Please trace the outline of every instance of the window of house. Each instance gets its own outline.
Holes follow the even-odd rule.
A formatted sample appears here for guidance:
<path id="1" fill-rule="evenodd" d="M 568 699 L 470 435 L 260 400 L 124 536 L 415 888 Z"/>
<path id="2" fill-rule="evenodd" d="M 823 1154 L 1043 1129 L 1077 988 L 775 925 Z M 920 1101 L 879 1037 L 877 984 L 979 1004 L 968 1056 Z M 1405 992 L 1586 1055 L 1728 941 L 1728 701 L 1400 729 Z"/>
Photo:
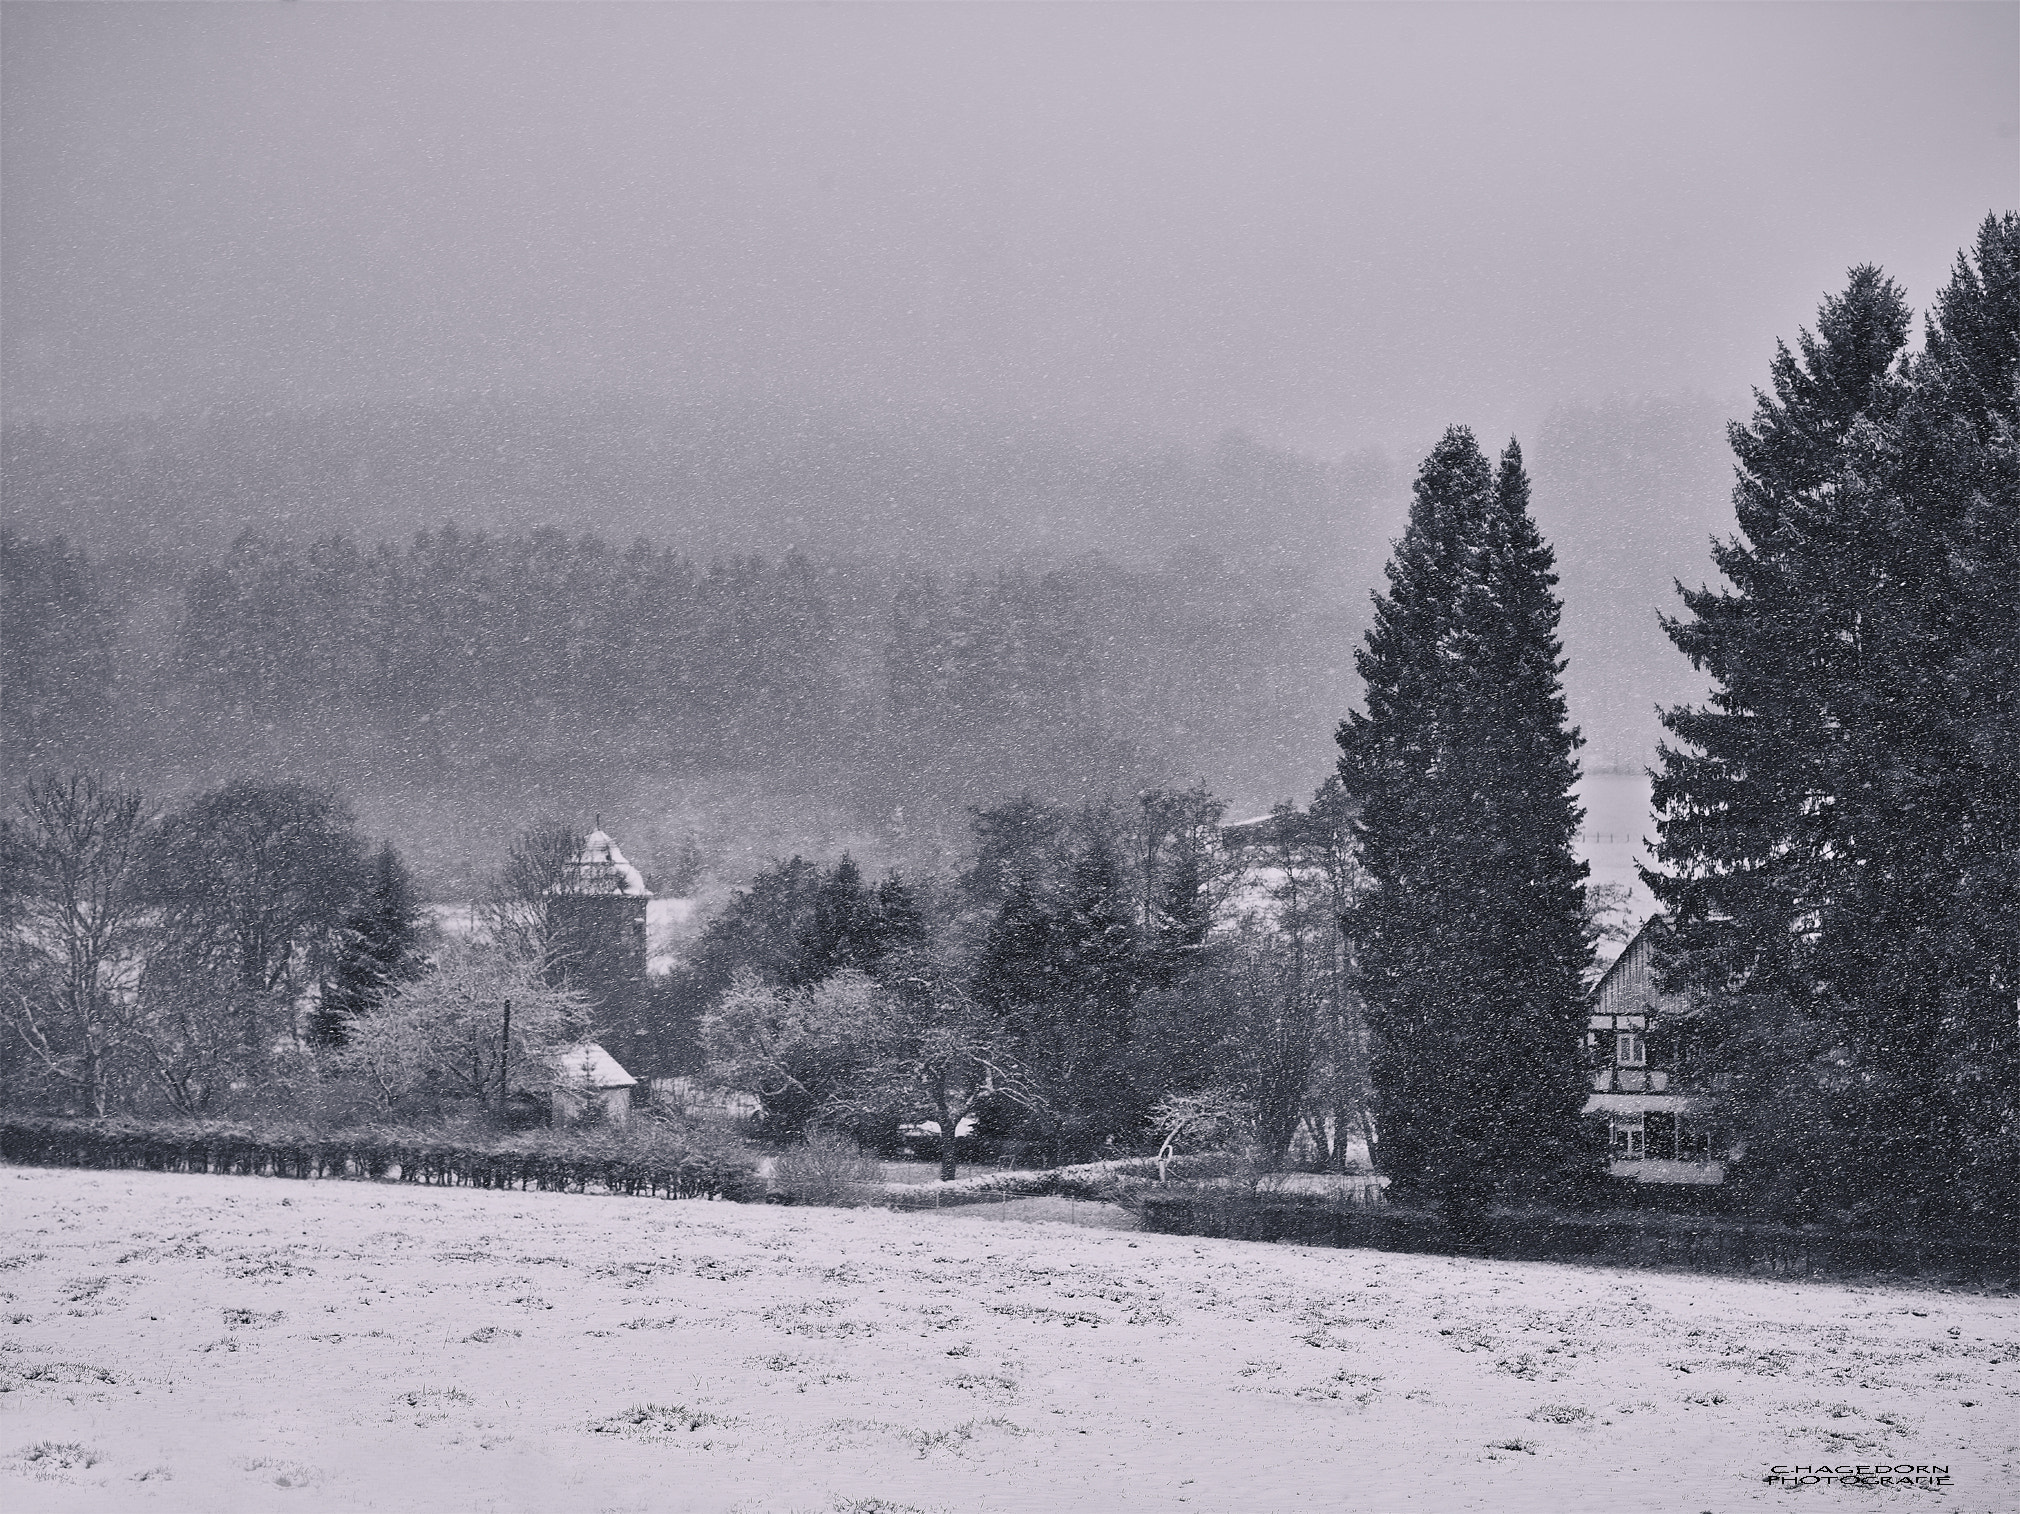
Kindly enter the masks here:
<path id="1" fill-rule="evenodd" d="M 1627 1120 L 1615 1121 L 1611 1127 L 1611 1156 L 1617 1160 L 1639 1160 L 1645 1156 L 1645 1130 L 1641 1117 L 1632 1117 L 1631 1122 Z"/>
<path id="2" fill-rule="evenodd" d="M 1616 1034 L 1616 1063 L 1621 1066 L 1642 1067 L 1647 1062 L 1643 1033 L 1635 1031 L 1621 1031 Z"/>
<path id="3" fill-rule="evenodd" d="M 1706 1163 L 1713 1159 L 1714 1143 L 1713 1127 L 1708 1121 L 1696 1118 L 1685 1120 L 1680 1118 L 1678 1122 L 1677 1153 L 1679 1159 Z"/>

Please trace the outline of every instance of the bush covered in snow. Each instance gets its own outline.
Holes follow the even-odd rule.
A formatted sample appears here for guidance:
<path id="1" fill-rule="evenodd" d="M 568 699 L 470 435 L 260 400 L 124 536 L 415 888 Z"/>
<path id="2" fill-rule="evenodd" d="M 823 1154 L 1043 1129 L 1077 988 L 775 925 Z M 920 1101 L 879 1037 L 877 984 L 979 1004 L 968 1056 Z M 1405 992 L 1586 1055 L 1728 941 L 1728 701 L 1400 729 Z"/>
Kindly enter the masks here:
<path id="1" fill-rule="evenodd" d="M 875 1198 L 882 1190 L 882 1171 L 879 1162 L 851 1139 L 831 1132 L 816 1131 L 803 1143 L 778 1156 L 773 1169 L 773 1185 L 778 1194 L 792 1202 L 834 1206 L 863 1204 Z"/>
<path id="2" fill-rule="evenodd" d="M 896 1208 L 928 1208 L 1004 1199 L 1056 1195 L 1085 1199 L 1116 1199 L 1129 1187 L 1155 1181 L 1159 1159 L 1143 1157 L 1071 1165 L 1052 1169 L 1004 1171 L 939 1183 L 884 1185 L 882 1202 Z M 1195 1179 L 1223 1177 L 1239 1164 L 1239 1159 L 1220 1152 L 1167 1158 L 1169 1176 Z"/>

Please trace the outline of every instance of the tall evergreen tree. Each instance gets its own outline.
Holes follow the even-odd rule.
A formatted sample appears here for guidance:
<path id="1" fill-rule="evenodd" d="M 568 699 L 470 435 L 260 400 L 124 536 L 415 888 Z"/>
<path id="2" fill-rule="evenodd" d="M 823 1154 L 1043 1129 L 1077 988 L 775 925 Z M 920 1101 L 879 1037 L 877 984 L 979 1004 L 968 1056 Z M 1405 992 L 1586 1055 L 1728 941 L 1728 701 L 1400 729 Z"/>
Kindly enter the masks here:
<path id="1" fill-rule="evenodd" d="M 2020 219 L 1991 217 L 1936 304 L 1924 352 L 1901 364 L 1910 318 L 1900 292 L 1874 269 L 1858 268 L 1793 356 L 1781 350 L 1751 426 L 1734 428 L 1741 537 L 1714 549 L 1732 589 L 1684 595 L 1690 618 L 1670 625 L 1672 637 L 1716 682 L 1708 707 L 1669 711 L 1667 725 L 1690 749 L 1664 750 L 1657 788 L 1664 870 L 1652 880 L 1678 920 L 1669 973 L 1704 1005 L 1745 1159 L 1734 1172 L 1764 1206 L 1882 1223 L 2008 1226 L 2020 1219 L 2013 1000 L 2020 985 L 2020 804 L 2012 736 L 2020 710 L 2020 505 L 2014 443 L 2020 428 Z"/>
<path id="2" fill-rule="evenodd" d="M 1928 679 L 1937 719 L 1915 719 L 1908 728 L 1927 739 L 1914 778 L 1937 796 L 1935 824 L 1903 825 L 1905 836 L 1920 843 L 1921 896 L 1942 909 L 1916 941 L 1938 943 L 1941 1005 L 1937 1095 L 1949 1143 L 1945 1217 L 1996 1236 L 2020 1231 L 2020 894 L 2020 619 L 2020 215 L 1988 216 L 1935 304 L 1924 350 L 1913 371 L 1914 390 L 1899 468 L 1903 498 L 1929 493 L 1943 551 L 1928 556 L 1944 578 L 1944 594 L 1918 606 L 1916 636 L 1904 639 L 1902 661 Z M 1934 490 L 1917 489 L 1921 479 L 1942 481 Z"/>
<path id="3" fill-rule="evenodd" d="M 388 840 L 373 857 L 359 899 L 346 920 L 334 970 L 309 1027 L 312 1041 L 338 1047 L 347 1043 L 350 1025 L 361 1015 L 371 1012 L 402 984 L 419 976 L 425 923 L 413 874 Z"/>
<path id="4" fill-rule="evenodd" d="M 1731 587 L 1681 590 L 1688 617 L 1664 622 L 1673 640 L 1714 683 L 1708 704 L 1669 709 L 1663 722 L 1679 743 L 1660 747 L 1654 788 L 1660 869 L 1648 881 L 1675 921 L 1666 957 L 1669 980 L 1701 1006 L 1718 1063 L 1733 1145 L 1753 1153 L 1752 1169 L 1772 1175 L 1774 1207 L 1819 1203 L 1859 1142 L 1857 1130 L 1835 1125 L 1824 1092 L 1844 1036 L 1824 981 L 1816 944 L 1834 861 L 1850 841 L 1834 775 L 1850 691 L 1868 675 L 1858 667 L 1865 608 L 1886 553 L 1862 535 L 1841 491 L 1856 428 L 1896 405 L 1887 378 L 1908 336 L 1910 314 L 1900 289 L 1874 268 L 1860 267 L 1791 351 L 1780 343 L 1771 369 L 1772 393 L 1758 393 L 1752 421 L 1731 427 L 1739 536 L 1714 544 L 1713 559 Z"/>
<path id="5" fill-rule="evenodd" d="M 810 920 L 804 930 L 802 975 L 811 982 L 845 969 L 873 972 L 883 949 L 875 892 L 864 885 L 858 865 L 847 852 L 817 887 Z"/>
<path id="6" fill-rule="evenodd" d="M 1546 1184 L 1575 1176 L 1595 1164 L 1578 1121 L 1588 1090 L 1569 1053 L 1585 1030 L 1584 985 L 1590 959 L 1585 910 L 1587 866 L 1572 850 L 1584 814 L 1574 799 L 1580 738 L 1568 719 L 1553 551 L 1538 532 L 1529 508 L 1530 486 L 1518 444 L 1511 439 L 1500 460 L 1478 591 L 1475 674 L 1480 680 L 1481 725 L 1465 745 L 1488 828 L 1476 843 L 1475 878 L 1488 939 L 1481 1032 L 1491 1045 L 1492 1119 L 1481 1160 L 1503 1184 L 1523 1185 L 1532 1173 Z"/>
<path id="7" fill-rule="evenodd" d="M 1121 865 L 1111 815 L 1092 810 L 1080 816 L 1074 845 L 1061 857 L 1024 849 L 1002 860 L 1000 901 L 992 912 L 973 971 L 971 996 L 1003 1030 L 1003 1047 L 1023 1073 L 1027 1086 L 1018 1112 L 996 1111 L 1018 1132 L 1048 1142 L 1054 1155 L 1091 1150 L 1136 1128 L 1149 1107 L 1137 1095 L 1138 1077 L 1146 1049 L 1137 1043 L 1137 1012 L 1145 965 L 1138 949 L 1136 884 Z M 971 899 L 979 892 L 980 863 L 967 880 Z M 978 815 L 978 839 L 987 845 L 993 834 Z"/>
<path id="8" fill-rule="evenodd" d="M 1429 1198 L 1461 1220 L 1497 1192 L 1569 1175 L 1584 1162 L 1577 1117 L 1583 1094 L 1572 1052 L 1579 1031 L 1584 867 L 1570 852 L 1581 814 L 1572 797 L 1578 736 L 1567 724 L 1552 554 L 1533 526 L 1519 450 L 1510 445 L 1497 476 L 1467 429 L 1452 427 L 1420 468 L 1409 525 L 1387 569 L 1389 584 L 1357 662 L 1365 687 L 1365 710 L 1351 713 L 1338 732 L 1341 782 L 1363 802 L 1354 826 L 1367 882 L 1349 912 L 1375 1044 L 1370 1072 L 1377 1102 L 1378 1161 L 1404 1193 Z"/>

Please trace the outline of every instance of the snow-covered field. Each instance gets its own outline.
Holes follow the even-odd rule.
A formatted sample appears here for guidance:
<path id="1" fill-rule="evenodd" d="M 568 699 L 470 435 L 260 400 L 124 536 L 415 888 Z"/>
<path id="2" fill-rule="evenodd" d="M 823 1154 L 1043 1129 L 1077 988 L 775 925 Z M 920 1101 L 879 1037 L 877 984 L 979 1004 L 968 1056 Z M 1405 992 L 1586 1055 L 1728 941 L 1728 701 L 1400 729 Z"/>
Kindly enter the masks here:
<path id="1" fill-rule="evenodd" d="M 1780 1283 L 1217 1242 L 949 1211 L 896 1214 L 265 1180 L 0 1168 L 0 1506 L 8 1510 L 383 1511 L 958 1510 L 1662 1510 L 1895 1506 L 1900 1493 L 1764 1487 L 1773 1464 L 1947 1463 L 1953 1482 L 1915 1507 L 2020 1510 L 2020 1312 L 2012 1299 L 1899 1288 Z"/>

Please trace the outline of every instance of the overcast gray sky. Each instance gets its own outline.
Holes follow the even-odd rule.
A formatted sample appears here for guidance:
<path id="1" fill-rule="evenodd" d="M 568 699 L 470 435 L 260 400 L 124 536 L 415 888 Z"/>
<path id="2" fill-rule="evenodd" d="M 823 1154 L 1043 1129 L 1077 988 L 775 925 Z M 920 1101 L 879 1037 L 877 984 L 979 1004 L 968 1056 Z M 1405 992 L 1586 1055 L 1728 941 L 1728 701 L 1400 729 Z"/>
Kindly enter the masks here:
<path id="1" fill-rule="evenodd" d="M 2020 9 L 2012 5 L 1607 7 L 264 5 L 7 4 L 4 15 L 4 399 L 11 419 L 95 416 L 253 395 L 297 401 L 591 385 L 772 388 L 1067 417 L 1189 438 L 1231 427 L 1322 454 L 1369 443 L 1406 451 L 1453 418 L 1499 434 L 1561 401 L 1685 389 L 1738 397 L 1853 260 L 1883 262 L 1923 305 L 1981 216 L 2020 201 Z"/>

